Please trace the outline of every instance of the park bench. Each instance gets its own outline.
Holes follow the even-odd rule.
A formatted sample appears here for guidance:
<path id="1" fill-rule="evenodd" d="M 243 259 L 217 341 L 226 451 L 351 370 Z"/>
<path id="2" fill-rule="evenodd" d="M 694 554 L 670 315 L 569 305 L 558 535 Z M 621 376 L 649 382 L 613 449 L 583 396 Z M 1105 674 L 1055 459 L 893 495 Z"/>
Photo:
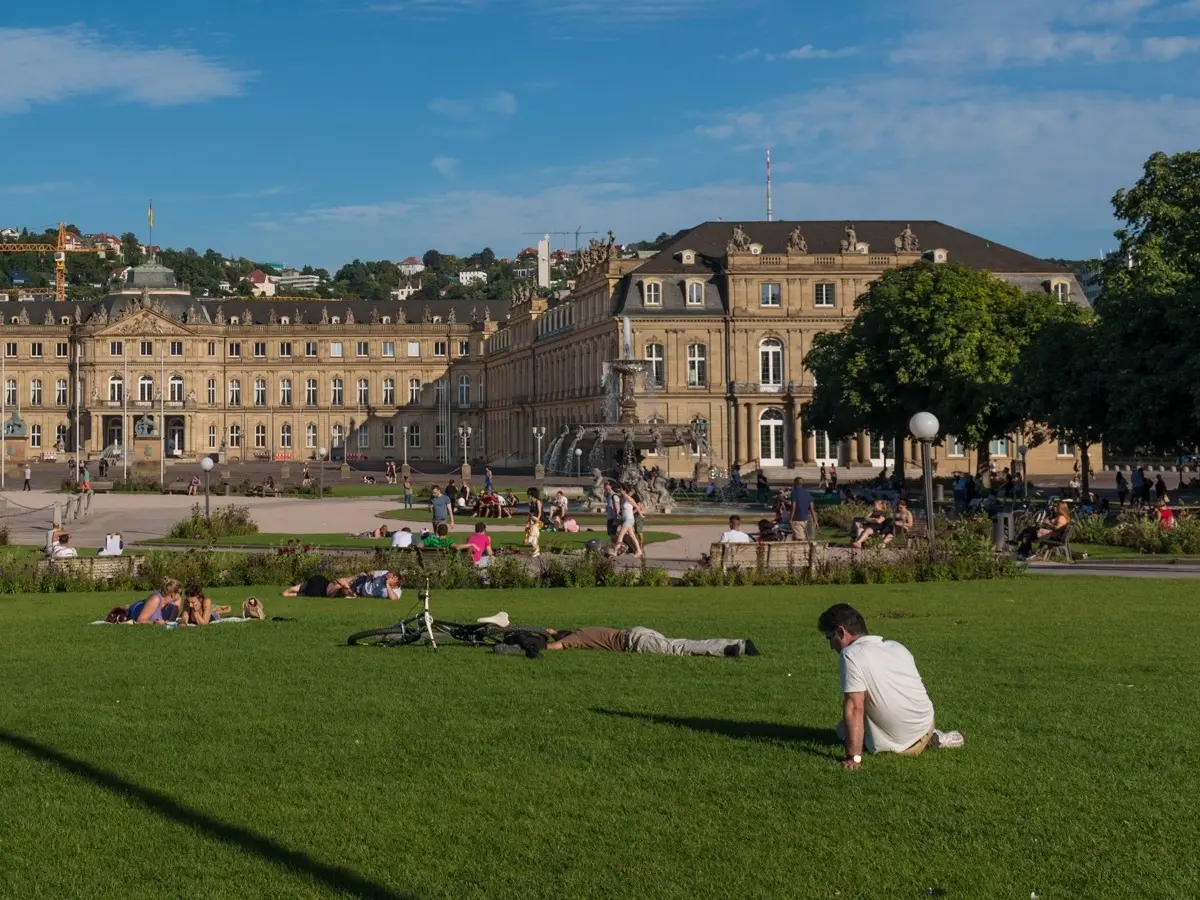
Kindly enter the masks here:
<path id="1" fill-rule="evenodd" d="M 190 482 L 182 480 L 178 480 L 169 483 L 166 488 L 166 493 L 171 494 L 187 494 L 190 486 Z"/>
<path id="2" fill-rule="evenodd" d="M 109 480 L 104 480 L 100 481 L 91 481 L 90 484 L 91 491 L 94 493 L 105 493 L 111 491 L 114 485 L 114 482 Z"/>
<path id="3" fill-rule="evenodd" d="M 73 557 L 57 559 L 51 558 L 42 559 L 38 563 L 38 572 L 63 572 L 82 575 L 95 580 L 109 580 L 123 576 L 137 576 L 145 563 L 145 556 L 123 555 L 104 557 Z"/>
<path id="4" fill-rule="evenodd" d="M 259 485 L 252 488 L 250 492 L 250 496 L 267 497 L 273 497 L 277 496 L 277 489 L 265 486 L 266 485 Z"/>
<path id="5" fill-rule="evenodd" d="M 818 563 L 823 560 L 828 546 L 826 542 L 803 540 L 752 543 L 714 543 L 709 550 L 712 567 L 719 567 L 723 571 L 732 568 L 793 569 L 805 568 L 814 572 Z"/>
<path id="6" fill-rule="evenodd" d="M 1042 538 L 1038 542 L 1038 554 L 1048 561 L 1058 558 L 1067 563 L 1074 562 L 1070 547 L 1070 540 L 1073 535 L 1074 527 L 1074 521 L 1063 528 Z"/>

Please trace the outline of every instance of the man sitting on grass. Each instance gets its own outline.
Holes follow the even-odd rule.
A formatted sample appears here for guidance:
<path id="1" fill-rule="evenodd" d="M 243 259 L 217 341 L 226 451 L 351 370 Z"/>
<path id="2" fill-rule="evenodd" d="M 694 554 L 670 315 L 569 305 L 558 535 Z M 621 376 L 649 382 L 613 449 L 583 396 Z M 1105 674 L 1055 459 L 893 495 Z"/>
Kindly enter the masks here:
<path id="1" fill-rule="evenodd" d="M 547 650 L 586 649 L 685 656 L 717 656 L 734 657 L 742 655 L 757 656 L 758 650 L 751 639 L 712 639 L 694 640 L 678 638 L 667 638 L 659 632 L 641 626 L 625 629 L 592 626 L 561 632 L 551 628 L 544 631 L 556 639 L 546 645 Z"/>
<path id="2" fill-rule="evenodd" d="M 445 522 L 437 524 L 435 533 L 428 533 L 423 536 L 420 543 L 422 548 L 431 549 L 449 549 L 454 547 L 453 539 L 449 537 L 449 530 Z"/>
<path id="3" fill-rule="evenodd" d="M 817 627 L 838 654 L 843 700 L 843 718 L 836 729 L 845 746 L 846 758 L 841 762 L 844 768 L 855 770 L 861 767 L 864 749 L 872 753 L 891 751 L 903 756 L 917 756 L 925 750 L 934 734 L 934 710 L 911 653 L 900 643 L 869 635 L 862 615 L 848 604 L 835 604 L 820 615 Z"/>

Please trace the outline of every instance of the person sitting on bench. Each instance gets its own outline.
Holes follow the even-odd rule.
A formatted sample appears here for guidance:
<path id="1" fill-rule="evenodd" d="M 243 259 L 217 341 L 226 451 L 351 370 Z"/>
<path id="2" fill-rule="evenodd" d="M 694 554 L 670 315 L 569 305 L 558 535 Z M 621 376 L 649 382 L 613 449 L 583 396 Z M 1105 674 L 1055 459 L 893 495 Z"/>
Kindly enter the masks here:
<path id="1" fill-rule="evenodd" d="M 873 502 L 871 513 L 862 522 L 862 529 L 850 545 L 855 549 L 862 549 L 868 540 L 877 535 L 883 537 L 883 547 L 889 546 L 895 535 L 894 522 L 888 514 L 888 509 L 886 503 L 880 499 Z"/>
<path id="2" fill-rule="evenodd" d="M 1018 542 L 1017 555 L 1023 558 L 1027 558 L 1033 555 L 1033 542 L 1051 538 L 1065 531 L 1071 520 L 1068 506 L 1065 502 L 1060 501 L 1055 504 L 1053 516 L 1045 521 L 1041 526 L 1027 526 L 1017 537 Z"/>
<path id="3" fill-rule="evenodd" d="M 640 626 L 624 629 L 593 626 L 560 632 L 552 628 L 545 629 L 546 634 L 555 639 L 546 646 L 547 650 L 591 649 L 618 652 L 646 653 L 685 656 L 715 656 L 719 657 L 756 656 L 760 653 L 751 639 L 696 639 L 668 638 L 656 631 Z"/>

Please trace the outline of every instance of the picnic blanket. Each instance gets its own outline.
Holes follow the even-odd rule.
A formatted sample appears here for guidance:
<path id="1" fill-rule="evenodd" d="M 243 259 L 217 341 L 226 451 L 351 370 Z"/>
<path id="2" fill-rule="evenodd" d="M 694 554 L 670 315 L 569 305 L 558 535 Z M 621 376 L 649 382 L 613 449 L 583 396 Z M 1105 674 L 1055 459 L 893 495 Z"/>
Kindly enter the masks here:
<path id="1" fill-rule="evenodd" d="M 211 622 L 210 624 L 235 623 L 239 623 L 251 621 L 261 621 L 250 618 L 235 616 L 224 616 Z M 130 620 L 120 623 L 114 623 L 103 620 L 97 620 L 89 623 L 93 625 L 107 625 L 111 624 L 130 625 L 134 625 L 139 624 L 134 621 Z M 168 628 L 176 628 L 180 627 L 180 623 L 176 622 L 167 622 L 161 627 Z M 199 626 L 189 625 L 187 627 L 197 627 Z"/>

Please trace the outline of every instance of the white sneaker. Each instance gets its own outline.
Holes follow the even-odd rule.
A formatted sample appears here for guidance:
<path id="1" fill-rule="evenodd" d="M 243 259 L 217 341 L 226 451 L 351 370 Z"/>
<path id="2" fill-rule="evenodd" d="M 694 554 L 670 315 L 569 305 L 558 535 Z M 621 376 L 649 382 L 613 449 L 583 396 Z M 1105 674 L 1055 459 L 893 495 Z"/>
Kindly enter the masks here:
<path id="1" fill-rule="evenodd" d="M 965 743 L 965 739 L 961 733 L 957 731 L 952 731 L 946 732 L 935 730 L 931 742 L 934 748 L 939 749 L 950 749 L 963 747 Z"/>

